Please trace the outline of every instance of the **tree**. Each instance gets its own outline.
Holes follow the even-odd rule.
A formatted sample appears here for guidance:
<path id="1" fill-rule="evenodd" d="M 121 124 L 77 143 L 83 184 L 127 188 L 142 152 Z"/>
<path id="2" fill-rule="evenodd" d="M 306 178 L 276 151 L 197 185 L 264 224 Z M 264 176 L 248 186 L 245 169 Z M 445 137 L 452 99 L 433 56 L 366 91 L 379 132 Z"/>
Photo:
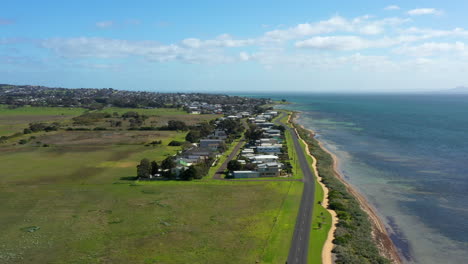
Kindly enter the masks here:
<path id="1" fill-rule="evenodd" d="M 227 169 L 230 171 L 236 171 L 241 169 L 242 167 L 242 165 L 236 160 L 233 160 L 229 161 L 227 165 Z"/>
<path id="2" fill-rule="evenodd" d="M 195 143 L 199 141 L 200 137 L 200 132 L 196 130 L 191 130 L 186 136 L 185 138 L 187 142 L 188 141 L 192 143 Z"/>
<path id="3" fill-rule="evenodd" d="M 145 158 L 146 159 L 142 159 L 140 163 L 137 167 L 137 176 L 140 178 L 149 178 L 151 170 L 151 166 L 149 160 Z"/>
<path id="4" fill-rule="evenodd" d="M 163 160 L 161 164 L 161 168 L 165 170 L 168 169 L 169 169 L 169 170 L 175 167 L 176 165 L 174 161 L 174 158 L 171 156 Z"/>
<path id="5" fill-rule="evenodd" d="M 190 167 L 182 172 L 181 175 L 180 175 L 183 180 L 185 180 L 189 181 L 195 179 L 193 178 L 197 178 L 197 174 L 198 174 L 197 170 L 194 166 L 190 166 Z"/>
<path id="6" fill-rule="evenodd" d="M 158 174 L 159 170 L 159 166 L 157 162 L 156 161 L 152 161 L 151 164 L 151 175 L 155 175 Z"/>
<path id="7" fill-rule="evenodd" d="M 168 122 L 167 129 L 170 130 L 180 130 L 184 131 L 187 130 L 187 126 L 183 121 L 173 120 L 169 120 Z"/>
<path id="8" fill-rule="evenodd" d="M 260 139 L 263 133 L 259 128 L 258 130 L 256 125 L 250 125 L 248 130 L 245 132 L 245 136 L 248 140 L 253 141 Z"/>
<path id="9" fill-rule="evenodd" d="M 227 147 L 225 143 L 223 142 L 221 142 L 218 146 L 218 150 L 222 153 L 226 151 L 227 149 Z"/>

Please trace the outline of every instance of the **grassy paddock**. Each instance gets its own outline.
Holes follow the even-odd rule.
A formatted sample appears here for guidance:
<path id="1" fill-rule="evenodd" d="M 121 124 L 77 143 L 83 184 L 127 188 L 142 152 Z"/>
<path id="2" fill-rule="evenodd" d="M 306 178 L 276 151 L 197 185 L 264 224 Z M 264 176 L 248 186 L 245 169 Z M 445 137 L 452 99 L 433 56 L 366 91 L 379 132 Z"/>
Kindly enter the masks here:
<path id="1" fill-rule="evenodd" d="M 160 161 L 169 155 L 173 155 L 181 147 L 170 147 L 165 144 L 171 140 L 183 140 L 185 133 L 166 131 L 59 131 L 34 133 L 35 139 L 23 145 L 14 145 L 7 143 L 0 145 L 0 227 L 0 263 L 254 263 L 265 258 L 272 260 L 268 263 L 284 263 L 285 250 L 282 243 L 290 241 L 294 224 L 295 210 L 301 187 L 299 182 L 253 182 L 199 181 L 186 182 L 174 181 L 142 182 L 133 181 L 136 165 L 143 157 Z M 147 141 L 162 140 L 163 144 L 150 147 L 141 144 Z M 51 147 L 39 147 L 35 141 L 47 143 Z M 32 120 L 29 113 L 23 116 L 26 123 Z M 192 118 L 192 116 L 179 114 L 180 118 Z M 271 241 L 273 247 L 265 248 Z M 74 112 L 69 117 L 82 113 Z M 273 255 L 280 251 L 278 258 Z M 47 114 L 51 114 L 50 109 L 46 109 Z M 13 119 L 21 116 L 14 114 Z"/>

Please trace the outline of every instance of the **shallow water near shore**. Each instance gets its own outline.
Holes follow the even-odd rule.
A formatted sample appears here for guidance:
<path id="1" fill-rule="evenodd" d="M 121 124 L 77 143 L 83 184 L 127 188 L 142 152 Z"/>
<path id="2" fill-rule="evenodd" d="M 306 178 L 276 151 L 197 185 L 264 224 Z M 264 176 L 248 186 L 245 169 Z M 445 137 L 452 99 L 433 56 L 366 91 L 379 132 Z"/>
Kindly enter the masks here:
<path id="1" fill-rule="evenodd" d="M 358 189 L 377 210 L 378 213 L 387 226 L 391 237 L 401 254 L 405 263 L 468 263 L 468 96 L 438 95 L 322 95 L 302 94 L 300 95 L 267 95 L 275 99 L 285 99 L 295 104 L 280 106 L 288 109 L 302 112 L 298 120 L 300 124 L 317 132 L 318 138 L 324 146 L 338 157 L 340 169 L 346 180 Z"/>

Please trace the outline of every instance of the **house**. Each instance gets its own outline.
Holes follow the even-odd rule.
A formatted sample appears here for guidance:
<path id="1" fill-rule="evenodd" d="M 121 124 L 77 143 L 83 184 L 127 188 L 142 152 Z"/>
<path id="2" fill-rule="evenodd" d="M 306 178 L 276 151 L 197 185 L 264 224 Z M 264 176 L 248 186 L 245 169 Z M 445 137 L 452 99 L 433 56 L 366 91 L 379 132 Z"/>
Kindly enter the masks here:
<path id="1" fill-rule="evenodd" d="M 254 123 L 258 124 L 257 125 L 261 123 L 265 123 L 267 121 L 265 119 L 257 118 L 254 120 Z"/>
<path id="2" fill-rule="evenodd" d="M 211 139 L 215 139 L 224 140 L 227 138 L 227 135 L 225 131 L 223 130 L 218 129 L 213 132 L 213 133 L 210 137 Z"/>
<path id="3" fill-rule="evenodd" d="M 241 151 L 242 156 L 243 155 L 248 154 L 254 154 L 254 150 L 251 148 L 247 148 Z"/>
<path id="4" fill-rule="evenodd" d="M 256 171 L 233 171 L 233 177 L 236 178 L 256 178 L 260 176 L 260 173 Z"/>
<path id="5" fill-rule="evenodd" d="M 210 149 L 206 148 L 196 147 L 187 150 L 182 153 L 181 156 L 182 157 L 186 159 L 195 160 L 193 159 L 205 160 L 209 158 L 214 157 L 214 151 Z"/>
<path id="6" fill-rule="evenodd" d="M 260 177 L 276 177 L 280 175 L 282 167 L 282 165 L 281 163 L 273 162 L 269 162 L 267 163 L 259 164 L 257 167 L 257 171 L 260 175 Z"/>
<path id="7" fill-rule="evenodd" d="M 220 139 L 201 139 L 200 142 L 200 147 L 202 148 L 217 149 L 224 141 Z"/>
<path id="8" fill-rule="evenodd" d="M 261 163 L 276 162 L 278 160 L 278 156 L 274 155 L 256 155 L 250 158 L 254 163 Z"/>
<path id="9" fill-rule="evenodd" d="M 280 144 L 275 144 L 265 143 L 257 147 L 257 152 L 259 153 L 263 153 L 280 154 L 282 151 L 282 145 Z"/>
<path id="10" fill-rule="evenodd" d="M 273 138 L 262 138 L 258 140 L 256 140 L 256 144 L 260 145 L 265 144 L 277 144 L 278 142 L 278 140 Z"/>
<path id="11" fill-rule="evenodd" d="M 274 123 L 268 122 L 263 122 L 257 123 L 256 121 L 257 126 L 263 128 L 265 128 L 274 126 Z"/>
<path id="12" fill-rule="evenodd" d="M 281 134 L 281 131 L 277 129 L 267 129 L 265 132 L 269 134 Z"/>

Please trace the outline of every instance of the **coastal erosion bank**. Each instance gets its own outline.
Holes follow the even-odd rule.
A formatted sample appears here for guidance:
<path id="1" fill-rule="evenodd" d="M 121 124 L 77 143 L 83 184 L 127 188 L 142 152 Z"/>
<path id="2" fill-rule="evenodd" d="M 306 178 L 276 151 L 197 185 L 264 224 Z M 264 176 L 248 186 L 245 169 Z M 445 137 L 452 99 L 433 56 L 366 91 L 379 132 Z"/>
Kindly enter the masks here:
<path id="1" fill-rule="evenodd" d="M 331 251 L 333 252 L 336 259 L 344 263 L 352 261 L 365 261 L 371 263 L 393 263 L 400 264 L 401 260 L 400 256 L 387 231 L 384 224 L 377 214 L 375 210 L 363 196 L 347 182 L 339 172 L 338 167 L 338 160 L 336 156 L 325 148 L 315 137 L 315 132 L 305 128 L 297 123 L 298 114 L 294 112 L 293 117 L 290 121 L 296 129 L 299 135 L 305 142 L 308 147 L 309 153 L 314 161 L 313 168 L 317 170 L 316 174 L 320 183 L 324 188 L 325 194 L 328 198 L 324 206 L 337 214 L 340 223 L 336 228 L 332 228 L 323 249 L 322 256 L 324 263 L 329 263 Z"/>

